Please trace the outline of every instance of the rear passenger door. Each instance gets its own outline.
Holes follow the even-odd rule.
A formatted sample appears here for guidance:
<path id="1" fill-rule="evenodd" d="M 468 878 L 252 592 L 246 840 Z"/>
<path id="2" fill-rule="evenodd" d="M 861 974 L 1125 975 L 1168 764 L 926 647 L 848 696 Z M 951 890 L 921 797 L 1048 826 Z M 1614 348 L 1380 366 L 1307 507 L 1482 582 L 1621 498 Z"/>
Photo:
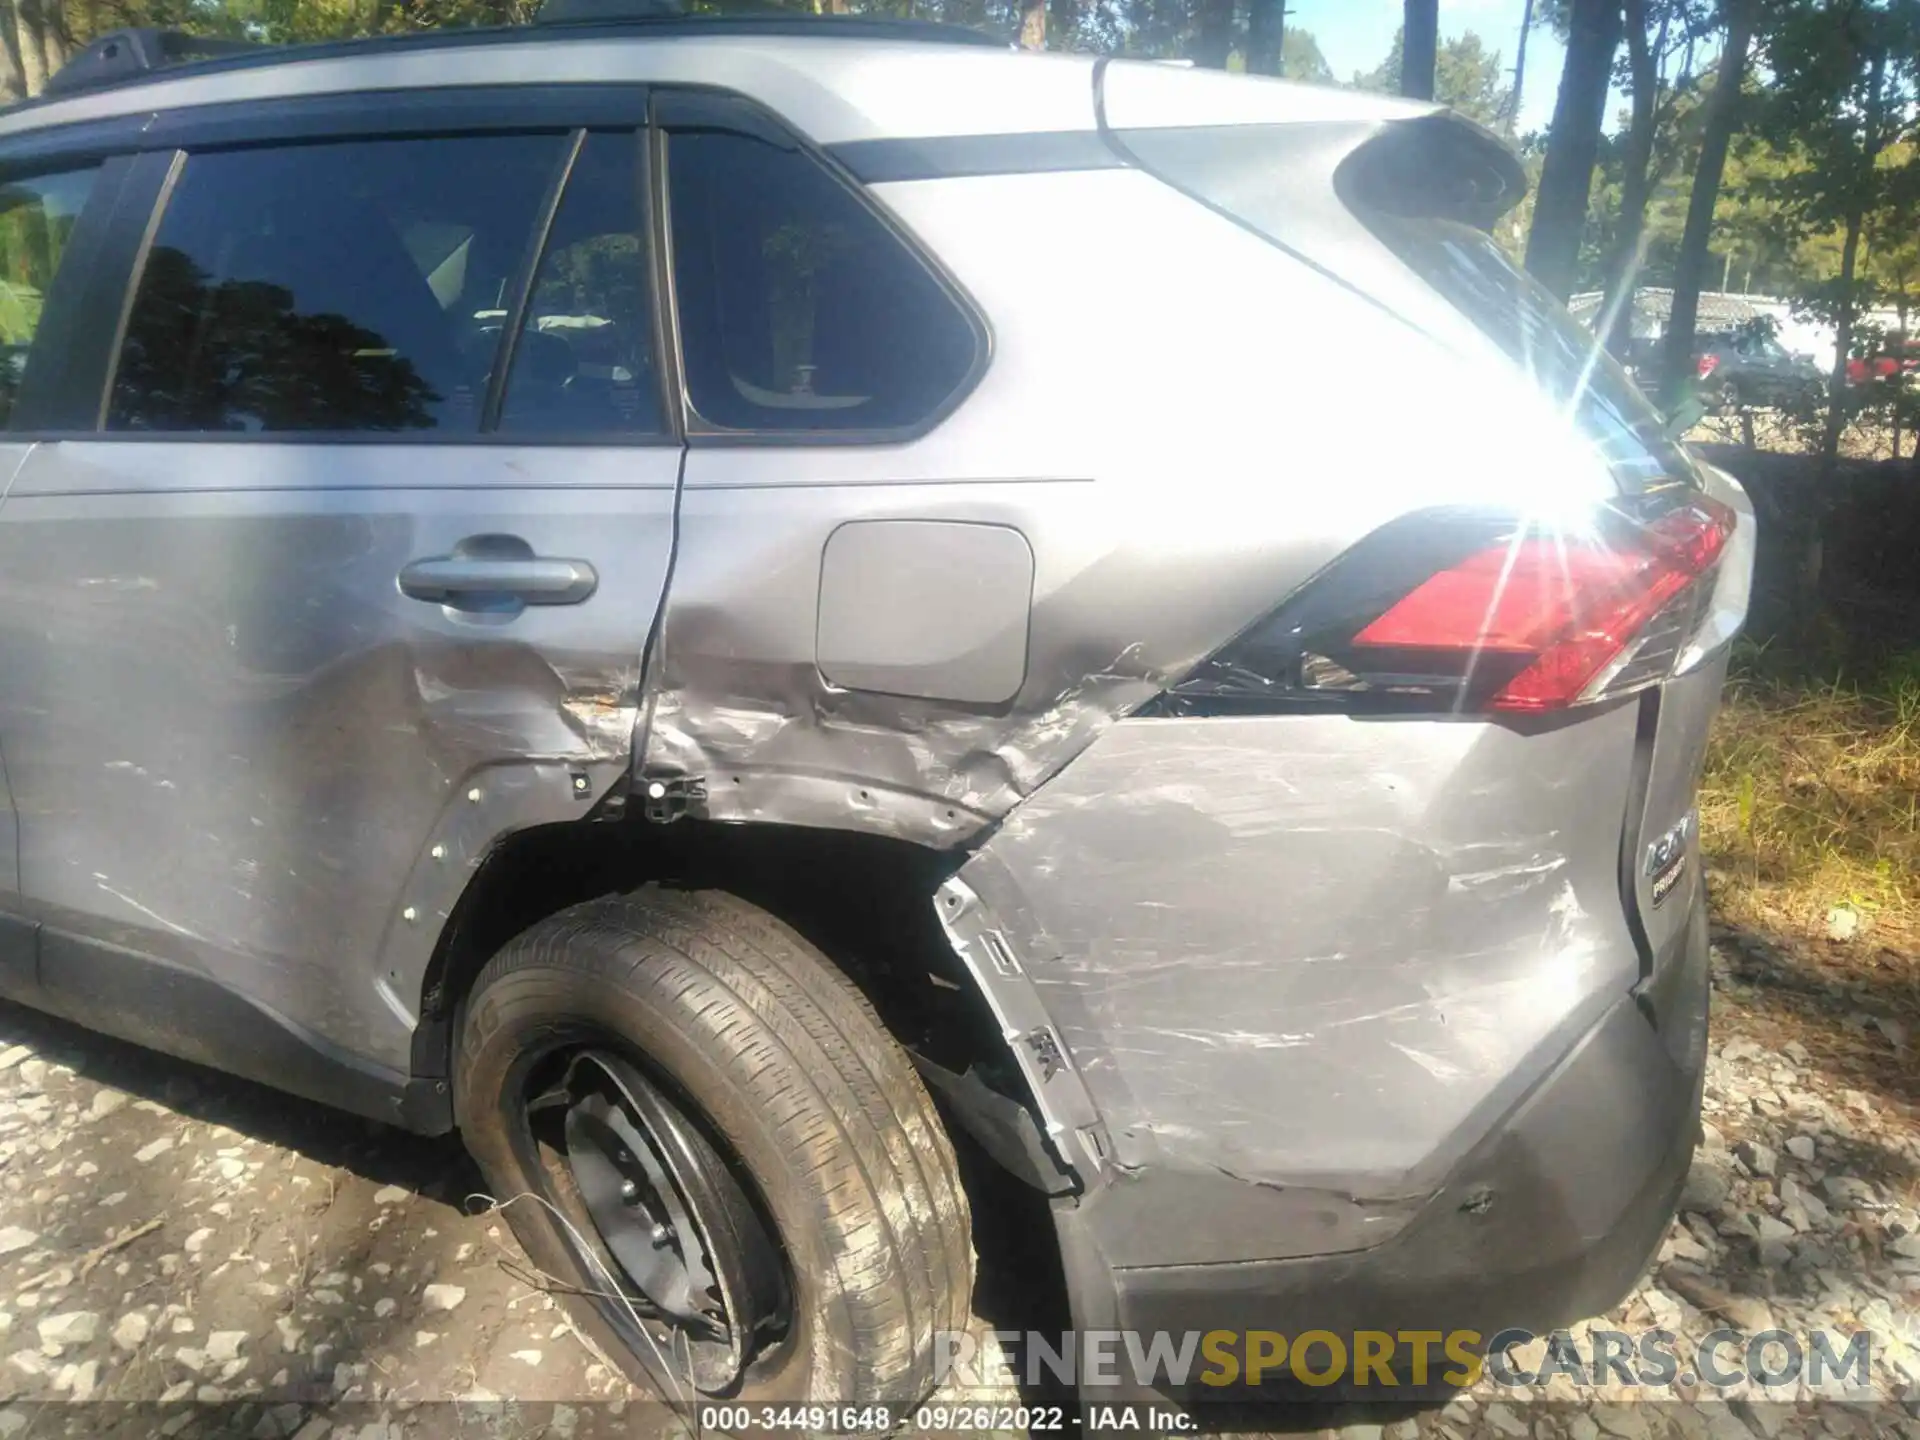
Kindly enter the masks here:
<path id="1" fill-rule="evenodd" d="M 29 165 L 0 171 L 0 431 L 10 427 L 17 399 L 57 277 L 66 271 L 65 286 L 72 288 L 74 275 L 65 262 L 82 215 L 101 190 L 101 164 L 90 161 Z M 0 743 L 0 990 L 11 995 L 32 992 L 36 970 L 36 927 L 25 917 L 19 889 L 17 832 L 4 745 Z M 0 506 L 32 447 L 29 441 L 0 433 Z M 21 602 L 6 572 L 0 570 L 0 614 L 15 610 Z"/>
<path id="2" fill-rule="evenodd" d="M 53 1003 L 96 1025 L 192 1055 L 224 1042 L 201 1034 L 215 1015 L 254 1016 L 390 1079 L 405 1073 L 427 960 L 474 863 L 508 829 L 581 815 L 628 770 L 643 652 L 667 574 L 681 445 L 662 385 L 652 304 L 644 95 L 629 85 L 327 97 L 162 116 L 146 129 L 78 322 L 107 312 L 110 355 L 36 395 L 14 436 L 36 440 L 0 513 L 0 738 L 19 811 L 20 891 L 42 930 L 40 978 Z"/>

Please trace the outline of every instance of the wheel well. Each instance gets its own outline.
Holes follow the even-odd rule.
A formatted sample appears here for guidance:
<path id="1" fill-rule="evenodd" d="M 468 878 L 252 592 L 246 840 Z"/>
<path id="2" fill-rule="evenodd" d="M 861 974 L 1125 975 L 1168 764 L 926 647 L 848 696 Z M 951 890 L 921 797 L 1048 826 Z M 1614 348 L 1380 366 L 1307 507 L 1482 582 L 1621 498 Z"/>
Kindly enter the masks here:
<path id="1" fill-rule="evenodd" d="M 991 1013 L 940 929 L 933 903 L 934 890 L 967 858 L 886 837 L 772 824 L 732 825 L 686 818 L 664 826 L 633 820 L 572 821 L 520 830 L 493 847 L 470 880 L 443 932 L 426 976 L 411 1060 L 416 1077 L 448 1077 L 455 1021 L 474 978 L 498 949 L 529 926 L 576 903 L 655 882 L 727 890 L 783 919 L 829 956 L 860 986 L 892 1034 L 911 1051 L 959 1074 L 973 1066 L 1011 1081 L 1014 1095 L 1024 1093 Z"/>

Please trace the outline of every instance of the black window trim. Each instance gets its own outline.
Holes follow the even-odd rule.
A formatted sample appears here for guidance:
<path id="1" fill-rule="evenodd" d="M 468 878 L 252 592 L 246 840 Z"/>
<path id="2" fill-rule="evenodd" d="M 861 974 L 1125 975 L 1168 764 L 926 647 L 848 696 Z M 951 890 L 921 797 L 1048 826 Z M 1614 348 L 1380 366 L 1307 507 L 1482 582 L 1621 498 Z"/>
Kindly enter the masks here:
<path id="1" fill-rule="evenodd" d="M 703 448 L 843 448 L 903 444 L 922 438 L 947 420 L 972 395 L 991 364 L 995 337 L 983 309 L 930 249 L 886 209 L 831 151 L 811 142 L 767 107 L 741 93 L 717 87 L 663 84 L 653 87 L 652 127 L 658 136 L 655 151 L 655 243 L 660 256 L 663 284 L 659 292 L 676 367 L 674 376 L 687 446 Z M 668 137 L 676 129 L 724 129 L 798 152 L 812 160 L 883 226 L 949 297 L 974 337 L 974 355 L 970 367 L 938 406 L 908 425 L 858 430 L 750 430 L 716 426 L 699 414 L 685 383 L 684 344 L 674 279 Z"/>
<path id="2" fill-rule="evenodd" d="M 125 234 L 124 213 L 151 213 L 156 176 L 144 157 L 120 156 L 101 161 L 89 159 L 24 166 L 4 177 L 8 181 L 95 168 L 95 182 L 77 218 L 60 265 L 50 281 L 34 336 L 39 356 L 26 369 L 0 437 L 30 439 L 41 433 L 90 425 L 97 410 L 96 378 L 115 351 L 115 328 L 121 307 L 119 290 L 101 279 L 121 268 L 126 258 L 114 249 Z M 67 343 L 42 349 L 37 343 L 41 334 L 68 336 Z"/>
<path id="3" fill-rule="evenodd" d="M 10 443 L 73 441 L 180 444 L 428 445 L 441 447 L 676 448 L 685 443 L 672 392 L 662 392 L 659 427 L 651 432 L 570 434 L 503 431 L 200 431 L 110 430 L 105 426 L 121 346 L 153 236 L 158 230 L 177 170 L 194 153 L 367 139 L 423 139 L 480 134 L 552 134 L 570 141 L 556 168 L 564 177 L 584 131 L 622 134 L 633 140 L 646 247 L 658 247 L 647 139 L 651 87 L 638 83 L 583 82 L 579 84 L 497 85 L 404 91 L 348 92 L 204 106 L 61 127 L 0 143 L 0 177 L 48 173 L 98 162 L 121 183 L 97 186 L 81 221 L 102 205 L 100 256 L 68 317 L 91 322 L 69 333 L 102 337 L 73 347 L 85 356 L 65 360 L 59 382 L 35 409 L 50 422 L 0 430 L 0 439 Z M 564 192 L 553 187 L 536 225 L 531 269 L 523 263 L 508 310 L 523 321 L 553 218 L 551 204 Z M 657 323 L 653 325 L 655 373 L 666 376 Z"/>
<path id="4" fill-rule="evenodd" d="M 871 139 L 842 142 L 830 147 L 830 152 L 863 184 L 1050 173 L 1064 173 L 1130 168 L 1127 160 L 1095 129 L 1075 131 L 1036 131 Z"/>

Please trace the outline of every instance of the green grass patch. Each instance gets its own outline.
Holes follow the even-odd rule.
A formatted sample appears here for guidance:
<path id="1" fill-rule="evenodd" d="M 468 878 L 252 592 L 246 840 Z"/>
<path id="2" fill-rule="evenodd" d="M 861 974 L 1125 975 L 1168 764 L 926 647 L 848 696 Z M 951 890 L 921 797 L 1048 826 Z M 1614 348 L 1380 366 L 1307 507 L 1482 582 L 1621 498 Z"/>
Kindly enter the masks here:
<path id="1" fill-rule="evenodd" d="M 1732 921 L 1824 930 L 1834 908 L 1852 909 L 1862 922 L 1862 937 L 1887 946 L 1911 946 L 1920 923 L 1920 653 L 1904 655 L 1877 674 L 1857 680 L 1796 678 L 1768 673 L 1764 657 L 1749 650 L 1738 657 L 1723 710 L 1710 742 L 1700 796 L 1702 836 L 1718 909 Z"/>

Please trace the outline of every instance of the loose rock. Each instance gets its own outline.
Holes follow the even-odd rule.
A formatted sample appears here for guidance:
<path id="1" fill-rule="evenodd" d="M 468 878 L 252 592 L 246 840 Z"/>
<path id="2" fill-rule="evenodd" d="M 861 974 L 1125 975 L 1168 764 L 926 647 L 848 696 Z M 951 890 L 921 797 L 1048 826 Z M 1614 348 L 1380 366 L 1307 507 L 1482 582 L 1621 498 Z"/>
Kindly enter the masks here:
<path id="1" fill-rule="evenodd" d="M 84 1345 L 93 1340 L 99 1330 L 100 1316 L 92 1312 L 78 1311 L 49 1316 L 39 1321 L 36 1328 L 43 1347 L 49 1347 L 51 1353 L 56 1354 L 67 1345 Z"/>
<path id="2" fill-rule="evenodd" d="M 87 1113 L 90 1119 L 98 1120 L 114 1113 L 129 1103 L 129 1097 L 122 1092 L 103 1088 L 95 1094 L 89 1105 Z"/>
<path id="3" fill-rule="evenodd" d="M 246 1331 L 216 1331 L 209 1335 L 206 1348 L 208 1356 L 216 1362 L 230 1362 L 237 1358 L 247 1338 Z"/>
<path id="4" fill-rule="evenodd" d="M 1710 1214 L 1720 1209 L 1730 1196 L 1732 1181 L 1726 1171 L 1702 1155 L 1697 1154 L 1689 1171 L 1680 1202 L 1682 1209 L 1703 1214 Z"/>

